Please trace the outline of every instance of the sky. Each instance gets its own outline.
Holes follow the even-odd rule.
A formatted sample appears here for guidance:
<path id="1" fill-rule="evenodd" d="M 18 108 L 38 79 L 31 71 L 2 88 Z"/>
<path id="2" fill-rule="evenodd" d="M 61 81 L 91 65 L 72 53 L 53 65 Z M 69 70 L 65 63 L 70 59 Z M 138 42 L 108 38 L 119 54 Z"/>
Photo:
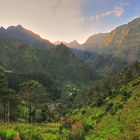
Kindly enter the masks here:
<path id="1" fill-rule="evenodd" d="M 82 43 L 91 35 L 103 32 L 108 32 L 120 25 L 125 24 L 130 21 L 137 17 L 140 17 L 140 0 L 0 0 L 0 26 L 7 27 L 13 25 L 19 25 L 19 24 L 28 29 L 53 42 L 58 40 L 63 41 L 69 42 L 73 40 L 77 40 L 78 42 Z"/>

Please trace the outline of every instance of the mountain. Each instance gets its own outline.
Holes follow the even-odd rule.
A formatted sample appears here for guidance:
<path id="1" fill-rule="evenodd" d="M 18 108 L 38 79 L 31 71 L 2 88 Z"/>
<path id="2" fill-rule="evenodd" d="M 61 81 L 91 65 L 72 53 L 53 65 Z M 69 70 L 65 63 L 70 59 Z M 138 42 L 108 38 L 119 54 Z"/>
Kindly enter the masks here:
<path id="1" fill-rule="evenodd" d="M 38 35 L 29 30 L 26 29 L 20 25 L 16 25 L 18 26 L 11 26 L 6 29 L 3 27 L 0 28 L 0 38 L 6 38 L 4 37 L 11 38 L 15 38 L 23 41 L 27 41 L 32 43 L 37 46 L 41 47 L 50 48 L 55 46 L 49 41 L 45 39 L 43 39 Z"/>
<path id="2" fill-rule="evenodd" d="M 65 45 L 61 44 L 56 47 L 55 47 L 48 49 L 44 49 L 40 48 L 29 42 L 22 41 L 17 39 L 9 38 L 1 38 L 0 41 L 0 60 L 1 64 L 14 73 L 19 74 L 35 74 L 40 73 L 48 76 L 55 81 L 57 81 L 61 83 L 68 81 L 78 82 L 81 81 L 87 81 L 95 79 L 97 77 L 93 69 L 91 68 L 86 64 L 84 62 L 80 60 L 72 53 L 70 49 L 65 46 Z"/>
<path id="3" fill-rule="evenodd" d="M 79 44 L 76 40 L 69 43 L 64 42 L 56 47 L 47 40 L 42 39 L 41 37 L 30 31 L 24 28 L 20 25 L 16 26 L 11 26 L 6 29 L 2 27 L 0 29 L 0 60 L 3 65 L 7 68 L 17 73 L 36 73 L 34 72 L 48 73 L 57 79 L 61 81 L 74 80 L 74 81 L 83 80 L 88 80 L 94 79 L 96 74 L 95 69 L 98 73 L 98 75 L 106 76 L 118 72 L 125 67 L 130 64 L 136 61 L 140 61 L 140 18 L 138 18 L 125 25 L 120 26 L 115 29 L 109 33 L 102 33 L 90 36 L 84 44 Z M 43 49 L 45 48 L 52 48 L 50 49 Z M 63 44 L 65 43 L 65 48 Z"/>
<path id="4" fill-rule="evenodd" d="M 134 20 L 125 25 L 120 26 L 115 29 L 109 33 L 104 34 L 100 34 L 94 35 L 88 38 L 88 39 L 82 46 L 85 50 L 92 51 L 101 54 L 107 54 L 112 55 L 115 57 L 119 57 L 125 60 L 129 63 L 132 63 L 140 59 L 140 18 L 138 18 Z"/>
<path id="5" fill-rule="evenodd" d="M 80 45 L 77 41 L 78 40 L 74 40 L 70 42 L 69 43 L 65 42 L 62 43 L 65 44 L 67 46 L 71 48 L 77 48 L 78 47 L 79 49 Z"/>
<path id="6" fill-rule="evenodd" d="M 103 74 L 108 74 L 113 72 L 114 73 L 120 70 L 126 66 L 126 65 L 134 63 L 135 61 L 139 61 L 140 59 L 140 18 L 137 18 L 125 25 L 120 26 L 115 29 L 109 33 L 102 33 L 90 36 L 85 43 L 80 46 L 77 51 L 79 51 L 75 54 L 80 58 L 83 58 L 84 61 L 94 68 L 99 72 Z M 86 52 L 86 56 L 85 53 L 82 52 Z M 77 54 L 78 52 L 79 54 L 78 56 Z M 87 56 L 89 57 L 84 57 Z"/>
<path id="7" fill-rule="evenodd" d="M 53 44 L 56 45 L 60 45 L 62 42 L 58 40 L 59 41 L 54 41 Z"/>
<path id="8" fill-rule="evenodd" d="M 136 19 L 126 25 L 123 25 L 109 33 L 99 34 L 91 36 L 86 42 L 78 47 L 74 47 L 79 44 L 75 41 L 71 43 L 72 48 L 68 48 L 64 43 L 59 43 L 61 44 L 52 47 L 47 44 L 43 45 L 36 42 L 39 37 L 35 37 L 31 32 L 31 38 L 27 38 L 19 33 L 11 32 L 12 35 L 6 33 L 5 29 L 1 27 L 0 48 L 0 136 L 1 140 L 19 139 L 54 140 L 121 140 L 140 140 L 140 62 L 138 62 L 140 57 L 140 19 Z M 30 124 L 27 124 L 28 120 Z M 122 70 L 125 66 L 126 68 Z"/>

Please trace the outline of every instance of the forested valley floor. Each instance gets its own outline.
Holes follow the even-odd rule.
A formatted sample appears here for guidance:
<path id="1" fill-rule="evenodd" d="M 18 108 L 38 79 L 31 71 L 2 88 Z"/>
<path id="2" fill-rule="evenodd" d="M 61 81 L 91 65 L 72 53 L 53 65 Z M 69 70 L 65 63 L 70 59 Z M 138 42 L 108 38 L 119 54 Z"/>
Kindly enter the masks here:
<path id="1" fill-rule="evenodd" d="M 99 80 L 85 84 L 83 83 L 78 85 L 71 82 L 66 82 L 61 88 L 61 94 L 56 98 L 55 94 L 51 95 L 46 91 L 45 87 L 37 81 L 31 79 L 26 81 L 19 85 L 18 92 L 8 87 L 8 74 L 11 73 L 1 66 L 0 71 L 0 90 L 1 96 L 0 101 L 0 117 L 1 121 L 0 126 L 0 139 L 3 140 L 71 140 L 140 140 L 140 63 L 137 62 L 132 65 L 126 68 L 121 72 L 110 77 Z"/>

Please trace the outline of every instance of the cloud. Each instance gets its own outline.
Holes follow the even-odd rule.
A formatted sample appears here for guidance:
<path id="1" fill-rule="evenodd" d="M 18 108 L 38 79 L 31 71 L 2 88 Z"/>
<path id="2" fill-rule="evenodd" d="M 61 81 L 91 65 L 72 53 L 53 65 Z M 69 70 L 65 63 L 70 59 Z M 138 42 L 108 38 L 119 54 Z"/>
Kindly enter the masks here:
<path id="1" fill-rule="evenodd" d="M 111 16 L 119 17 L 123 15 L 125 5 L 128 5 L 128 3 L 117 6 L 113 9 L 109 11 L 103 12 L 99 14 L 94 16 L 86 17 L 86 12 L 83 7 L 88 5 L 90 11 L 90 7 L 89 5 L 90 1 L 95 2 L 92 4 L 97 5 L 95 4 L 99 5 L 104 2 L 105 4 L 107 0 L 98 0 L 100 1 L 92 0 L 0 0 L 0 5 L 2 5 L 0 9 L 0 18 L 1 16 L 0 25 L 8 27 L 6 26 L 21 24 L 26 28 L 27 28 L 39 34 L 43 37 L 52 41 L 56 40 L 60 40 L 69 41 L 77 39 L 78 41 L 82 42 L 91 34 L 104 31 L 103 29 L 102 31 L 102 25 L 105 29 L 103 21 L 102 24 L 99 19 L 100 19 L 104 17 Z M 93 8 L 89 13 L 90 15 L 93 14 L 98 11 L 95 7 L 95 11 Z M 100 12 L 102 9 L 102 5 L 99 9 Z M 110 5 L 109 1 L 106 5 Z"/>
<path id="2" fill-rule="evenodd" d="M 116 15 L 118 17 L 122 16 L 124 12 L 124 9 L 121 7 L 115 7 L 114 11 L 111 12 L 115 14 L 113 15 Z"/>
<path id="3" fill-rule="evenodd" d="M 98 19 L 108 16 L 112 16 L 121 17 L 123 15 L 124 11 L 123 7 L 119 6 L 116 6 L 113 10 L 101 13 L 97 15 L 88 17 L 86 18 L 90 20 Z"/>
<path id="4" fill-rule="evenodd" d="M 81 14 L 81 8 L 84 3 L 87 0 L 11 0 L 13 1 L 6 0 L 2 1 L 0 0 L 0 5 L 2 5 L 1 9 L 0 10 L 0 16 L 2 17 L 0 22 L 1 26 L 7 26 L 21 24 L 27 28 L 33 30 L 33 31 L 38 33 L 45 38 L 52 40 L 63 40 L 70 41 L 73 39 L 79 39 L 81 35 L 83 35 L 84 34 L 82 17 Z"/>

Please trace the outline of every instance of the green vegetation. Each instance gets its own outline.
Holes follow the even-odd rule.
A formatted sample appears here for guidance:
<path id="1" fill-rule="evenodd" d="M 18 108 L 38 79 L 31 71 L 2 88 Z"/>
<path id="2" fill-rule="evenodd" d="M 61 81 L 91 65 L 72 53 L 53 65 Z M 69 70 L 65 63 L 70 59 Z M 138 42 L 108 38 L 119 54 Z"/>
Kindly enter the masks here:
<path id="1" fill-rule="evenodd" d="M 39 43 L 43 43 L 39 37 L 39 42 L 33 42 L 35 38 L 31 38 L 31 42 L 22 41 L 16 38 L 8 37 L 4 37 L 0 38 L 0 140 L 139 140 L 140 138 L 140 62 L 134 60 L 139 60 L 139 40 L 136 39 L 135 45 L 133 46 L 131 35 L 133 36 L 134 30 L 136 33 L 136 38 L 139 33 L 137 30 L 139 26 L 139 19 L 137 19 L 127 25 L 118 28 L 105 36 L 100 35 L 95 36 L 96 41 L 91 37 L 88 41 L 92 44 L 92 40 L 98 47 L 97 52 L 99 52 L 88 58 L 88 54 L 80 59 L 73 54 L 71 50 L 62 44 L 51 47 L 40 47 L 36 45 Z M 138 55 L 132 55 L 132 57 L 128 57 L 132 49 L 131 44 L 135 54 L 137 51 Z M 125 44 L 129 44 L 128 47 L 120 46 Z M 101 46 L 96 44 L 100 40 Z M 104 49 L 102 49 L 102 43 L 105 44 Z M 83 62 L 83 58 L 87 58 Z"/>
<path id="2" fill-rule="evenodd" d="M 49 49 L 39 48 L 28 42 L 22 41 L 17 39 L 9 38 L 0 38 L 0 61 L 3 66 L 12 71 L 11 76 L 13 73 L 15 77 L 15 75 L 22 76 L 23 74 L 27 75 L 40 75 L 47 78 L 43 79 L 46 84 L 49 80 L 51 82 L 55 82 L 56 84 L 60 84 L 69 81 L 73 81 L 78 83 L 80 81 L 87 81 L 96 79 L 97 77 L 94 72 L 95 71 L 82 61 L 77 58 L 65 45 L 61 44 L 56 47 L 51 48 Z M 37 79 L 39 79 L 39 76 L 33 77 Z M 24 80 L 26 80 L 25 78 L 24 76 Z"/>
<path id="3" fill-rule="evenodd" d="M 61 96 L 57 99 L 54 100 L 45 90 L 45 89 L 39 82 L 32 80 L 25 81 L 20 87 L 18 93 L 8 88 L 8 84 L 6 81 L 6 70 L 1 67 L 1 83 L 7 92 L 1 92 L 1 119 L 2 119 L 7 123 L 0 123 L 0 135 L 2 140 L 14 140 L 15 137 L 19 137 L 24 140 L 28 139 L 35 140 L 93 140 L 131 140 L 140 138 L 140 63 L 136 62 L 120 73 L 114 76 L 94 82 L 87 84 L 77 85 L 71 82 L 68 82 L 63 85 L 61 89 Z M 11 121 L 17 123 L 8 123 Z M 11 94 L 14 95 L 11 98 Z M 5 106 L 2 106 L 4 102 Z M 4 112 L 2 111 L 5 107 Z M 13 108 L 15 109 L 13 112 Z"/>
<path id="4" fill-rule="evenodd" d="M 80 50 L 83 50 L 90 53 L 89 54 L 88 56 L 87 53 L 81 53 L 80 58 L 83 58 L 84 61 L 97 70 L 100 74 L 104 75 L 118 72 L 120 69 L 124 68 L 129 64 L 131 64 L 138 60 L 140 60 L 140 54 L 139 56 L 140 48 L 140 22 L 140 18 L 137 18 L 127 24 L 123 25 L 120 26 L 108 33 L 101 33 L 90 36 L 85 43 L 80 46 L 79 47 Z"/>

